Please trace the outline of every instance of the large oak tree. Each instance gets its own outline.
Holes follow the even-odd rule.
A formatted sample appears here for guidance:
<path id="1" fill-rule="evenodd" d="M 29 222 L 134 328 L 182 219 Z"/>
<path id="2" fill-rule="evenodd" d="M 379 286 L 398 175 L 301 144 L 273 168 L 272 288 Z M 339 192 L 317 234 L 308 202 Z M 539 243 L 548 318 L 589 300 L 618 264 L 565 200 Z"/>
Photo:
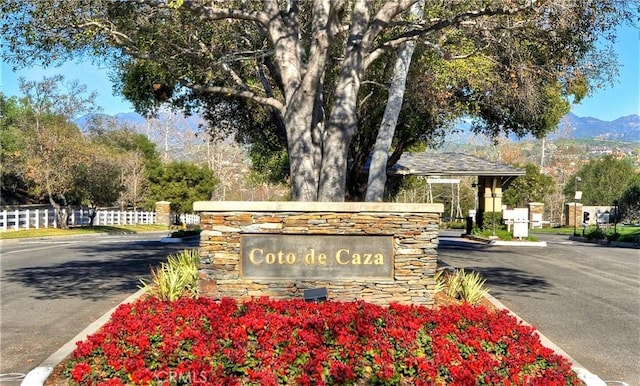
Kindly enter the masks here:
<path id="1" fill-rule="evenodd" d="M 94 0 L 5 0 L 2 4 L 2 30 L 10 49 L 4 58 L 23 65 L 36 61 L 60 60 L 84 53 L 112 60 L 126 78 L 122 92 L 144 110 L 157 102 L 168 101 L 182 107 L 209 106 L 222 95 L 242 103 L 265 105 L 267 120 L 287 142 L 293 200 L 341 201 L 345 199 L 349 152 L 352 140 L 359 132 L 358 106 L 362 84 L 379 80 L 368 77 L 371 66 L 408 41 L 415 41 L 424 50 L 430 50 L 445 59 L 464 56 L 481 58 L 494 64 L 490 70 L 503 76 L 487 76 L 483 88 L 466 79 L 450 86 L 462 101 L 474 106 L 488 131 L 543 132 L 555 118 L 553 101 L 567 101 L 571 94 L 582 96 L 589 88 L 589 82 L 602 75 L 604 57 L 593 56 L 596 39 L 632 14 L 630 2 L 614 0 L 542 0 L 426 1 L 422 18 L 408 18 L 410 7 L 419 0 L 378 1 L 360 0 L 275 1 L 134 0 L 128 1 Z M 533 94 L 548 95 L 540 98 L 526 98 Z"/>

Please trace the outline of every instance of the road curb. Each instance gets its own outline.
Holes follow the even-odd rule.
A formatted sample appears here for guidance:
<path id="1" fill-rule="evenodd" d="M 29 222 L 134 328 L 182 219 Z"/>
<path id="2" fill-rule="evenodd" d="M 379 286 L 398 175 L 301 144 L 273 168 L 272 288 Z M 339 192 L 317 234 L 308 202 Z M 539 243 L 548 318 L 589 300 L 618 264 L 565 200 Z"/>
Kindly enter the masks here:
<path id="1" fill-rule="evenodd" d="M 42 386 L 55 367 L 69 356 L 76 349 L 76 342 L 86 340 L 87 337 L 97 332 L 110 318 L 115 311 L 121 304 L 132 303 L 144 294 L 145 290 L 141 289 L 135 293 L 126 298 L 119 304 L 108 311 L 95 321 L 88 326 L 54 353 L 46 359 L 37 367 L 27 373 L 20 386 Z"/>
<path id="2" fill-rule="evenodd" d="M 563 350 L 545 336 L 538 330 L 536 328 L 536 334 L 538 335 L 541 342 L 544 346 L 552 350 L 572 363 L 571 369 L 577 374 L 578 378 L 584 382 L 586 386 L 607 386 L 607 383 L 605 382 L 596 375 L 587 370 L 587 369 L 572 358 Z M 505 310 L 523 324 L 528 326 L 532 326 L 508 308 L 501 302 L 488 293 L 484 296 L 495 306 L 500 309 Z"/>
<path id="3" fill-rule="evenodd" d="M 493 246 L 529 246 L 546 247 L 547 245 L 546 241 L 510 241 L 496 240 L 493 240 L 489 241 L 488 245 Z"/>
<path id="4" fill-rule="evenodd" d="M 546 247 L 547 245 L 546 241 L 539 241 L 517 240 L 513 240 L 509 241 L 496 239 L 489 239 L 472 235 L 462 234 L 461 238 L 474 241 L 483 243 L 488 246 L 529 246 Z"/>
<path id="5" fill-rule="evenodd" d="M 569 240 L 586 243 L 599 245 L 607 247 L 627 248 L 636 249 L 640 249 L 640 243 L 614 241 L 598 239 L 589 239 L 585 237 L 577 236 L 569 236 Z"/>

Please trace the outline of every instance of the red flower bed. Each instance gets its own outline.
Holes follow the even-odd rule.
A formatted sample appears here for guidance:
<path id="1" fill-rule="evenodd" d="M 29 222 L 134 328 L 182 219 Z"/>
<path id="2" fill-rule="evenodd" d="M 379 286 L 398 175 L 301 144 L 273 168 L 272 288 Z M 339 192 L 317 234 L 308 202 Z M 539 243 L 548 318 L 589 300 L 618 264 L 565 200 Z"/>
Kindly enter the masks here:
<path id="1" fill-rule="evenodd" d="M 420 306 L 394 305 L 383 307 L 361 302 L 342 302 L 306 303 L 301 300 L 283 300 L 257 299 L 242 304 L 228 298 L 218 302 L 205 298 L 164 302 L 148 298 L 131 304 L 121 305 L 102 329 L 78 344 L 68 368 L 69 377 L 78 384 L 122 385 L 127 384 L 275 385 L 280 384 L 313 385 L 342 385 L 365 384 L 392 385 L 577 385 L 578 381 L 568 362 L 541 345 L 533 328 L 521 324 L 505 312 L 492 313 L 483 307 L 466 305 L 445 307 L 435 310 Z"/>

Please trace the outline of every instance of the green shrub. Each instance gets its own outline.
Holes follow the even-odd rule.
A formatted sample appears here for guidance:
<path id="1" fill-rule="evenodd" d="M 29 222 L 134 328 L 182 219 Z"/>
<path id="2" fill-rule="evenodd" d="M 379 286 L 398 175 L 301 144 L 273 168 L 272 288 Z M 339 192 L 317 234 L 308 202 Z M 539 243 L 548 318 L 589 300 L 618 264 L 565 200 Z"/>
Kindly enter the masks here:
<path id="1" fill-rule="evenodd" d="M 606 239 L 609 241 L 618 241 L 620 237 L 620 234 L 612 232 L 614 231 L 612 229 L 611 231 L 606 233 Z"/>
<path id="2" fill-rule="evenodd" d="M 449 222 L 445 225 L 447 225 L 448 229 L 466 229 L 466 223 L 461 221 L 451 221 L 453 222 Z"/>
<path id="3" fill-rule="evenodd" d="M 185 250 L 176 254 L 168 256 L 167 262 L 163 262 L 155 269 L 151 269 L 151 275 L 152 277 L 150 282 L 143 279 L 140 280 L 143 289 L 150 295 L 162 300 L 174 301 L 182 297 L 197 298 L 198 294 L 198 277 L 199 255 L 198 249 L 192 250 Z"/>
<path id="4" fill-rule="evenodd" d="M 438 270 L 434 276 L 435 282 L 434 294 L 440 293 L 446 289 L 446 283 L 444 278 L 445 272 L 444 274 L 444 270 Z"/>
<path id="5" fill-rule="evenodd" d="M 588 232 L 585 235 L 586 238 L 590 240 L 602 240 L 606 238 L 606 234 L 604 230 L 598 227 L 593 227 L 595 228 L 590 228 Z"/>
<path id="6" fill-rule="evenodd" d="M 514 235 L 505 229 L 501 228 L 497 228 L 495 234 L 496 237 L 501 240 L 508 241 L 512 240 Z M 485 238 L 493 237 L 493 229 L 487 229 L 481 230 L 476 228 L 472 233 L 477 236 Z"/>
<path id="7" fill-rule="evenodd" d="M 496 231 L 503 229 L 505 227 L 501 224 L 502 220 L 502 212 L 484 212 L 482 219 L 482 231 L 493 231 L 495 223 L 495 227 Z"/>
<path id="8" fill-rule="evenodd" d="M 181 229 L 177 231 L 172 232 L 170 236 L 172 238 L 183 238 L 185 237 L 198 236 L 202 230 L 198 227 L 195 228 L 191 229 Z"/>
<path id="9" fill-rule="evenodd" d="M 620 235 L 620 233 L 617 241 L 635 243 L 640 243 L 640 233 L 635 233 L 637 234 L 628 234 Z"/>
<path id="10" fill-rule="evenodd" d="M 460 287 L 459 298 L 471 304 L 478 304 L 487 293 L 488 295 L 488 290 L 484 286 L 486 280 L 481 278 L 480 274 L 477 272 L 473 272 L 466 274 L 462 269 L 462 284 Z"/>

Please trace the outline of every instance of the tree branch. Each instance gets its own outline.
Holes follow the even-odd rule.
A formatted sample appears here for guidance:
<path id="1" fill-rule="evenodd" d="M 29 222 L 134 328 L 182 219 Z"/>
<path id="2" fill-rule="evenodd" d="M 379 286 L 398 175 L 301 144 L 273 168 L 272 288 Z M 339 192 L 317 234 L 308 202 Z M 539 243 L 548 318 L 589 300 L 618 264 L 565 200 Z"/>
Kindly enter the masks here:
<path id="1" fill-rule="evenodd" d="M 528 5 L 512 8 L 484 8 L 477 10 L 473 10 L 461 13 L 447 19 L 433 19 L 428 22 L 433 24 L 420 28 L 416 28 L 405 32 L 394 38 L 387 41 L 370 51 L 366 59 L 365 67 L 369 65 L 385 53 L 395 49 L 402 44 L 410 40 L 415 40 L 419 37 L 435 31 L 439 31 L 448 27 L 460 25 L 467 23 L 471 20 L 487 16 L 512 15 L 520 13 L 533 8 L 533 2 Z"/>
<path id="2" fill-rule="evenodd" d="M 205 86 L 193 84 L 186 81 L 182 81 L 181 84 L 197 92 L 204 93 L 223 94 L 231 96 L 250 99 L 260 104 L 272 107 L 278 111 L 284 117 L 285 107 L 281 102 L 274 98 L 262 97 L 248 90 L 243 91 L 228 87 L 218 86 Z"/>
<path id="3" fill-rule="evenodd" d="M 108 36 L 109 36 L 119 45 L 120 45 L 126 49 L 130 50 L 127 43 L 133 44 L 134 42 L 129 36 L 121 32 L 116 30 L 96 21 L 91 21 L 76 26 L 81 29 L 88 29 L 91 27 L 95 27 L 99 29 Z"/>
<path id="4" fill-rule="evenodd" d="M 220 8 L 204 5 L 202 1 L 194 0 L 183 0 L 182 4 L 180 7 L 188 10 L 202 19 L 209 20 L 236 19 L 251 21 L 257 22 L 265 26 L 268 26 L 270 20 L 267 14 L 263 12 L 244 11 L 236 9 Z M 163 8 L 167 9 L 171 8 L 167 1 L 163 0 L 133 0 L 132 2 L 158 8 Z"/>

